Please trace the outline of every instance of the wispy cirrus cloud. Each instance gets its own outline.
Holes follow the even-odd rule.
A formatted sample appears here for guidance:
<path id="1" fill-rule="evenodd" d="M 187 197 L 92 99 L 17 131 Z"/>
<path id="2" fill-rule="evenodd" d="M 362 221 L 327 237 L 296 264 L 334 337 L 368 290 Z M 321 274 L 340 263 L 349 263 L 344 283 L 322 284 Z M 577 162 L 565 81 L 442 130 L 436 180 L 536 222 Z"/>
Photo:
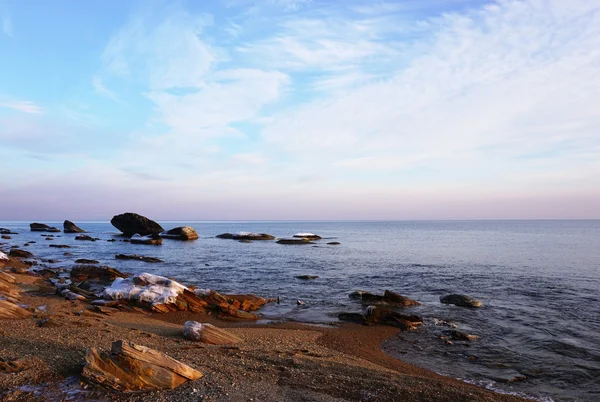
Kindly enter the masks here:
<path id="1" fill-rule="evenodd" d="M 0 108 L 7 108 L 30 114 L 40 114 L 44 113 L 44 109 L 42 107 L 31 101 L 0 101 Z"/>

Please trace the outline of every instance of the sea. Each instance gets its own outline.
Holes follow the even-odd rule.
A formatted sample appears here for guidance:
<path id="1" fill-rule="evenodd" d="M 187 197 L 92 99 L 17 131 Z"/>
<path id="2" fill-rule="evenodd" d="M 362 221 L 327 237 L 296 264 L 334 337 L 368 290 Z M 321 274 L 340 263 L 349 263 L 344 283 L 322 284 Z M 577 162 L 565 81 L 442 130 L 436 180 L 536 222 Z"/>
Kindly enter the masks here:
<path id="1" fill-rule="evenodd" d="M 118 232 L 109 222 L 75 222 L 92 236 L 102 239 L 96 242 L 76 241 L 73 234 L 56 233 L 52 240 L 45 240 L 41 233 L 29 231 L 29 222 L 3 221 L 0 226 L 18 232 L 9 240 L 0 240 L 0 249 L 35 240 L 27 249 L 43 260 L 39 265 L 69 269 L 77 258 L 95 259 L 106 265 L 132 273 L 147 272 L 170 277 L 185 284 L 227 293 L 251 293 L 280 300 L 262 309 L 262 321 L 280 322 L 295 321 L 318 325 L 337 325 L 340 312 L 363 312 L 363 305 L 348 297 L 351 292 L 361 290 L 379 294 L 391 290 L 423 303 L 409 311 L 424 317 L 425 323 L 419 330 L 401 333 L 384 343 L 383 350 L 394 357 L 424 368 L 498 391 L 529 397 L 541 401 L 600 401 L 600 220 L 513 220 L 508 221 L 196 221 L 158 222 L 166 229 L 184 225 L 194 226 L 200 237 L 197 241 L 183 242 L 165 239 L 162 246 L 138 245 L 108 239 L 122 240 Z M 284 245 L 269 241 L 241 242 L 214 237 L 220 233 L 240 231 L 268 233 L 278 237 L 288 237 L 298 232 L 313 232 L 324 238 L 308 245 Z M 441 304 L 438 298 L 451 292 L 470 295 L 484 302 L 484 308 L 474 309 Z M 475 341 L 447 343 L 443 338 L 448 325 L 457 326 L 459 330 L 480 337 Z M 115 260 L 118 253 L 145 255 L 162 259 L 165 263 Z M 51 243 L 70 245 L 70 249 L 49 248 Z M 296 279 L 301 275 L 317 275 L 315 280 Z M 45 222 L 62 229 L 62 222 Z"/>

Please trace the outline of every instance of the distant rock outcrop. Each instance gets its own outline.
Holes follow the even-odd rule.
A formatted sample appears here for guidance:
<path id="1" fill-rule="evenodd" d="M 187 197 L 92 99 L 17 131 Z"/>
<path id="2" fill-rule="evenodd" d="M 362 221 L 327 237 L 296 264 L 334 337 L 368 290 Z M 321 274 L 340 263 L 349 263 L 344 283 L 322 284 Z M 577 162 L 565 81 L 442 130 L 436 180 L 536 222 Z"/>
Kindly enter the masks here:
<path id="1" fill-rule="evenodd" d="M 165 238 L 185 241 L 198 239 L 198 235 L 192 227 L 188 226 L 184 226 L 180 227 L 177 227 L 161 233 L 160 235 Z"/>
<path id="2" fill-rule="evenodd" d="M 30 226 L 31 231 L 48 232 L 60 232 L 60 230 L 59 229 L 55 227 L 51 227 L 48 225 L 40 223 L 31 223 Z"/>
<path id="3" fill-rule="evenodd" d="M 246 232 L 239 232 L 233 234 L 229 233 L 225 233 L 215 236 L 218 238 L 224 239 L 243 240 L 273 240 L 277 237 L 264 233 Z"/>
<path id="4" fill-rule="evenodd" d="M 80 228 L 72 222 L 68 220 L 65 220 L 63 224 L 64 229 L 64 233 L 83 233 L 86 231 Z"/>
<path id="5" fill-rule="evenodd" d="M 119 230 L 126 236 L 130 237 L 136 234 L 143 236 L 156 234 L 157 235 L 165 230 L 156 222 L 138 214 L 130 212 L 114 216 L 111 220 L 111 224 Z"/>

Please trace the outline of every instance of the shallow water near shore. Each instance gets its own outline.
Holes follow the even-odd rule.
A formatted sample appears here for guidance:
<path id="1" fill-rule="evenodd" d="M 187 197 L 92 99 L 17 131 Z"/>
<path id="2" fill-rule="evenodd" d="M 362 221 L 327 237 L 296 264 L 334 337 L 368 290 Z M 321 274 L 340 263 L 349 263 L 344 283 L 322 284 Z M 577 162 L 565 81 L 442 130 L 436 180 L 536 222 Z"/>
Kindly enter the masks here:
<path id="1" fill-rule="evenodd" d="M 532 396 L 542 400 L 573 401 L 600 400 L 600 221 L 481 221 L 367 222 L 159 222 L 166 229 L 187 224 L 195 228 L 201 238 L 190 243 L 165 239 L 162 246 L 135 245 L 119 241 L 118 231 L 107 222 L 75 222 L 92 236 L 102 239 L 96 242 L 74 241 L 75 234 L 53 233 L 53 240 L 45 240 L 42 233 L 29 231 L 29 222 L 8 222 L 0 225 L 19 233 L 1 243 L 20 246 L 31 240 L 37 241 L 25 248 L 43 259 L 59 260 L 47 266 L 71 268 L 77 258 L 95 259 L 106 265 L 133 273 L 148 272 L 168 276 L 187 284 L 228 293 L 254 293 L 266 297 L 280 297 L 281 303 L 268 305 L 263 311 L 265 319 L 323 323 L 336 322 L 338 312 L 362 312 L 360 304 L 348 298 L 348 293 L 359 289 L 379 293 L 390 289 L 424 303 L 410 311 L 426 317 L 426 323 L 421 330 L 401 334 L 385 343 L 384 350 L 393 356 L 448 376 L 461 378 L 490 388 Z M 239 231 L 265 232 L 280 237 L 288 237 L 297 232 L 314 232 L 325 238 L 312 245 L 282 245 L 269 241 L 240 242 L 214 238 L 216 234 Z M 475 342 L 447 345 L 439 337 L 448 327 L 436 324 L 434 318 L 454 321 L 463 331 L 480 336 Z M 439 297 L 449 293 L 466 293 L 484 301 L 483 309 L 469 309 L 439 304 Z M 120 253 L 158 257 L 166 262 L 153 264 L 137 261 L 124 261 L 113 258 Z M 318 279 L 309 281 L 296 279 L 297 275 L 319 275 Z M 70 249 L 49 248 L 50 243 L 70 245 Z M 63 222 L 44 222 L 62 228 Z M 339 241 L 341 245 L 326 245 L 330 241 Z M 298 307 L 296 299 L 305 302 Z"/>

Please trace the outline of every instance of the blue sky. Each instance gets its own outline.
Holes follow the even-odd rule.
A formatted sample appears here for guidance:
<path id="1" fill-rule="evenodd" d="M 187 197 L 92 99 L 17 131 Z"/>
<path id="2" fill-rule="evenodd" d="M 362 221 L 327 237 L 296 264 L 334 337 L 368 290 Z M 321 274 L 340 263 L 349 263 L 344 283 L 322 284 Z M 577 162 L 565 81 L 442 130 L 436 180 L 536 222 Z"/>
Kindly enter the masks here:
<path id="1" fill-rule="evenodd" d="M 248 0 L 196 1 L 0 1 L 0 219 L 105 219 L 130 209 L 160 219 L 399 219 L 600 218 L 600 0 L 524 0 L 480 1 L 458 0 L 400 1 Z"/>

